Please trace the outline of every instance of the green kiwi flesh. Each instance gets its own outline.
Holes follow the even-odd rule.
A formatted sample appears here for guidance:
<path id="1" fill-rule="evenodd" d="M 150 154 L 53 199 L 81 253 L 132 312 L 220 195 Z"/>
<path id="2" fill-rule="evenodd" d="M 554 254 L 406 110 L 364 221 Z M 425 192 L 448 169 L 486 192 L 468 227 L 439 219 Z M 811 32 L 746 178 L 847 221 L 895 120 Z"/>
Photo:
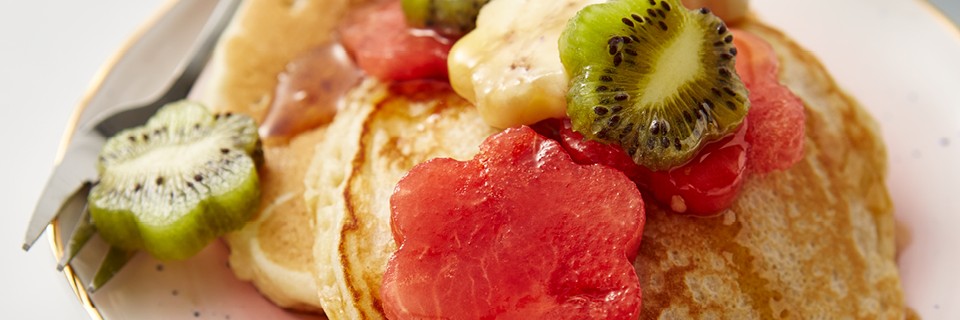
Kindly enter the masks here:
<path id="1" fill-rule="evenodd" d="M 559 41 L 561 61 L 570 79 L 567 111 L 574 129 L 588 138 L 618 144 L 639 164 L 654 170 L 664 170 L 681 165 L 693 158 L 706 142 L 728 135 L 740 126 L 749 108 L 747 91 L 735 70 L 736 49 L 733 45 L 733 36 L 722 21 L 707 10 L 688 10 L 675 0 L 616 0 L 586 7 L 570 20 Z"/>
<path id="2" fill-rule="evenodd" d="M 241 227 L 251 216 L 259 200 L 259 184 L 256 166 L 259 147 L 259 139 L 255 122 L 249 117 L 231 114 L 213 115 L 203 106 L 194 102 L 182 101 L 165 106 L 143 126 L 124 130 L 108 140 L 100 154 L 99 164 L 100 180 L 91 190 L 88 201 L 92 219 L 101 236 L 113 246 L 128 250 L 143 249 L 160 260 L 176 260 L 188 258 L 202 249 L 212 240 L 227 232 Z"/>
<path id="3" fill-rule="evenodd" d="M 432 29 L 445 36 L 457 38 L 465 34 L 475 28 L 476 19 L 480 10 L 489 0 L 402 0 L 402 7 L 408 23 L 411 27 Z"/>

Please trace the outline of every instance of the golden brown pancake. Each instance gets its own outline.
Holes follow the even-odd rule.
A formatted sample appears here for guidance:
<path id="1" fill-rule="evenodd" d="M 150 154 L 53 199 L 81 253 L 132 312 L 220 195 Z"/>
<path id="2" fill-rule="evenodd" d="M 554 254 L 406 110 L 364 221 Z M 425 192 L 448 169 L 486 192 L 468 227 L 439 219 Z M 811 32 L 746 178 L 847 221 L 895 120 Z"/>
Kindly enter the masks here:
<path id="1" fill-rule="evenodd" d="M 893 209 L 885 188 L 886 156 L 876 125 L 870 116 L 838 88 L 817 60 L 782 34 L 749 18 L 737 26 L 755 33 L 773 44 L 781 60 L 781 80 L 805 101 L 807 117 L 805 159 L 787 171 L 748 176 L 742 194 L 730 209 L 713 218 L 696 218 L 666 213 L 649 200 L 647 223 L 640 254 L 635 264 L 644 292 L 642 319 L 751 319 L 806 318 L 903 319 L 904 307 L 895 261 Z M 395 248 L 390 231 L 388 199 L 400 177 L 416 164 L 434 157 L 471 158 L 482 140 L 497 130 L 484 124 L 474 108 L 441 85 L 413 91 L 369 79 L 351 92 L 332 124 L 285 141 L 265 141 L 261 207 L 256 218 L 243 229 L 226 237 L 232 249 L 230 264 L 240 278 L 252 281 L 265 295 L 281 306 L 315 311 L 321 305 L 330 318 L 383 318 L 379 297 L 380 280 L 387 260 Z M 217 53 L 210 85 L 203 96 L 215 109 L 246 113 L 261 121 L 274 98 L 278 75 L 292 59 L 331 39 L 332 30 L 349 5 L 347 0 L 306 1 L 261 0 L 246 2 Z"/>
<path id="2" fill-rule="evenodd" d="M 496 131 L 484 123 L 473 106 L 458 96 L 445 84 L 409 84 L 392 87 L 370 79 L 355 93 L 360 101 L 344 108 L 327 130 L 338 135 L 329 134 L 319 145 L 306 181 L 308 205 L 316 210 L 317 232 L 314 253 L 317 264 L 317 281 L 321 302 L 328 316 L 335 319 L 377 319 L 383 317 L 379 294 L 380 283 L 388 259 L 396 247 L 391 234 L 389 198 L 400 178 L 415 165 L 432 158 L 445 157 L 463 160 L 471 158 L 479 149 L 480 142 Z"/>
<path id="3" fill-rule="evenodd" d="M 648 219 L 639 257 L 635 263 L 644 293 L 643 319 L 747 319 L 814 318 L 901 319 L 905 312 L 894 255 L 894 226 L 892 207 L 885 187 L 886 155 L 876 125 L 865 111 L 841 92 L 815 58 L 782 34 L 753 20 L 739 25 L 772 43 L 782 61 L 781 80 L 805 101 L 807 113 L 805 159 L 786 171 L 749 176 L 738 199 L 730 209 L 713 218 L 697 218 L 667 213 L 649 200 Z M 367 103 L 338 115 L 330 129 L 343 135 L 322 141 L 307 179 L 309 205 L 317 209 L 318 237 L 315 246 L 321 302 L 331 318 L 383 318 L 379 297 L 380 280 L 389 256 L 395 249 L 390 230 L 388 200 L 397 180 L 414 164 L 435 156 L 470 158 L 479 143 L 493 131 L 479 120 L 474 109 L 461 102 L 433 111 L 378 89 L 372 90 L 388 96 L 378 105 Z"/>
<path id="4" fill-rule="evenodd" d="M 239 279 L 250 281 L 268 298 L 281 307 L 317 312 L 321 310 L 314 278 L 315 265 L 312 252 L 314 240 L 314 213 L 305 206 L 303 200 L 304 176 L 311 161 L 317 141 L 324 136 L 324 126 L 294 136 L 280 139 L 268 138 L 263 141 L 264 164 L 259 168 L 262 195 L 259 208 L 254 218 L 243 228 L 224 237 L 232 251 L 228 262 Z M 250 0 L 244 2 L 220 42 L 211 63 L 200 97 L 216 111 L 227 111 L 247 114 L 262 124 L 276 99 L 279 77 L 288 67 L 289 63 L 332 41 L 337 23 L 352 2 L 347 0 L 288 1 L 284 0 Z"/>
<path id="5" fill-rule="evenodd" d="M 760 36 L 773 45 L 781 61 L 780 80 L 804 101 L 806 108 L 805 158 L 787 171 L 747 176 L 741 194 L 731 208 L 712 218 L 697 218 L 671 214 L 649 201 L 647 208 L 647 220 L 639 256 L 635 262 L 643 291 L 642 319 L 677 319 L 700 318 L 741 319 L 903 319 L 905 310 L 895 258 L 894 225 L 892 205 L 885 186 L 886 156 L 876 123 L 857 103 L 842 92 L 815 58 L 781 33 L 754 20 L 736 26 Z"/>
<path id="6" fill-rule="evenodd" d="M 258 169 L 261 180 L 261 203 L 254 218 L 241 229 L 224 236 L 231 249 L 229 263 L 238 278 L 252 281 L 261 292 L 279 306 L 308 311 L 321 311 L 314 279 L 315 264 L 312 253 L 314 237 L 314 214 L 305 206 L 303 196 L 304 188 L 303 177 L 307 170 L 315 145 L 324 135 L 325 131 L 321 128 L 298 136 L 287 145 L 264 145 L 264 163 Z"/>

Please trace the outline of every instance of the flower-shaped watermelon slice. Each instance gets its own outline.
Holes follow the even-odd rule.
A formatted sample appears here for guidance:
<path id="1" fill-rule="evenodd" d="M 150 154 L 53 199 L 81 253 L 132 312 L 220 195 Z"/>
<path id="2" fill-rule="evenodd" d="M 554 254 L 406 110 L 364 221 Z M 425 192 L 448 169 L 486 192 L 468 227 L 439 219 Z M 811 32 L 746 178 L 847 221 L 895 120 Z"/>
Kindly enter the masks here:
<path id="1" fill-rule="evenodd" d="M 637 319 L 641 304 L 641 290 L 632 262 L 638 249 L 645 220 L 641 196 L 634 183 L 621 172 L 599 164 L 577 165 L 558 143 L 543 137 L 527 126 L 507 130 L 486 140 L 475 159 L 464 162 L 448 159 L 433 159 L 415 167 L 399 183 L 391 199 L 393 235 L 399 247 L 388 263 L 381 290 L 384 311 L 390 319 L 430 318 L 463 319 Z"/>

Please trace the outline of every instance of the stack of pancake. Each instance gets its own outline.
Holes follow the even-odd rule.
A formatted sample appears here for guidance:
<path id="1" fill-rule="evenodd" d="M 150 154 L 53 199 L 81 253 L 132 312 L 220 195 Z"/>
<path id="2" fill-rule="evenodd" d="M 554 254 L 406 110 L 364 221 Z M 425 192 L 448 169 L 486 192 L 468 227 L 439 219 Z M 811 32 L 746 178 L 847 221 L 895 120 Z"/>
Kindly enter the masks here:
<path id="1" fill-rule="evenodd" d="M 712 218 L 696 218 L 668 213 L 650 200 L 647 204 L 648 221 L 636 267 L 643 290 L 643 319 L 727 318 L 742 319 L 813 318 L 903 319 L 905 311 L 895 259 L 894 224 L 890 200 L 885 188 L 886 156 L 876 123 L 855 102 L 844 94 L 814 57 L 780 33 L 749 16 L 735 26 L 752 32 L 772 43 L 781 61 L 781 81 L 805 101 L 807 113 L 805 158 L 787 171 L 748 176 L 741 195 L 731 208 Z M 340 102 L 333 122 L 281 139 L 265 138 L 261 208 L 252 222 L 226 238 L 231 250 L 230 264 L 237 276 L 253 282 L 262 293 L 281 307 L 327 313 L 330 318 L 382 318 L 378 286 L 388 258 L 396 248 L 390 232 L 388 200 L 398 180 L 414 165 L 433 157 L 471 158 L 481 141 L 498 130 L 485 125 L 473 107 L 443 84 L 425 82 L 398 84 L 368 78 L 358 83 Z M 217 50 L 207 90 L 201 96 L 212 108 L 248 114 L 262 122 L 276 96 L 279 76 L 294 58 L 336 40 L 334 30 L 341 17 L 360 1 L 334 0 L 247 0 Z"/>

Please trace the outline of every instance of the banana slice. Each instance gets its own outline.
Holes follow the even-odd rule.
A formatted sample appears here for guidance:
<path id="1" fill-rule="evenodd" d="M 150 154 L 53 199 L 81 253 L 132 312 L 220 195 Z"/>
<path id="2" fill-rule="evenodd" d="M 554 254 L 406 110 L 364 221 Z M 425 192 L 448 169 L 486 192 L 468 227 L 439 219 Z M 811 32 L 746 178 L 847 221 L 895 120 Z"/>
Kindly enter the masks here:
<path id="1" fill-rule="evenodd" d="M 528 1 L 520 0 L 496 0 L 489 3 L 481 10 L 477 20 L 477 28 L 459 40 L 450 51 L 448 63 L 450 81 L 455 91 L 467 100 L 475 104 L 484 121 L 491 126 L 504 128 L 533 123 L 548 118 L 565 116 L 566 106 L 565 97 L 568 84 L 568 79 L 559 58 L 558 39 L 568 20 L 585 6 L 604 1 L 595 0 Z"/>

